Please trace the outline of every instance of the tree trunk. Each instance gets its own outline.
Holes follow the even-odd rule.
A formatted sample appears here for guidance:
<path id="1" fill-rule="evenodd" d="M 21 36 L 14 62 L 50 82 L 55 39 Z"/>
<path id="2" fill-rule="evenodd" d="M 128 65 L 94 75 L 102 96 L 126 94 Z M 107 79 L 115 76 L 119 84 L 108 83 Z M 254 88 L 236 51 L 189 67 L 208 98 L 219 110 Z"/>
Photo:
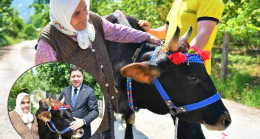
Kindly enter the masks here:
<path id="1" fill-rule="evenodd" d="M 224 35 L 224 39 L 223 46 L 224 44 L 222 51 L 221 65 L 220 78 L 221 79 L 226 80 L 227 68 L 228 61 L 228 57 L 229 41 L 229 33 L 227 30 Z"/>

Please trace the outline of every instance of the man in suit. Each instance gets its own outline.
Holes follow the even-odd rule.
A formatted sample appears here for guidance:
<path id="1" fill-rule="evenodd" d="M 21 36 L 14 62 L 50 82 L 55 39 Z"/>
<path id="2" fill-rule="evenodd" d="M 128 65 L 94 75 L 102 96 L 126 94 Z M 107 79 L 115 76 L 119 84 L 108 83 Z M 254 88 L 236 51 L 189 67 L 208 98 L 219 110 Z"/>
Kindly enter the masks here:
<path id="1" fill-rule="evenodd" d="M 98 114 L 98 110 L 97 99 L 93 89 L 87 85 L 83 84 L 84 75 L 83 74 L 83 70 L 80 68 L 76 66 L 72 66 L 72 67 L 70 71 L 70 79 L 71 85 L 63 89 L 60 95 L 59 100 L 60 100 L 65 97 L 65 99 L 64 103 L 68 104 L 70 107 L 70 109 L 75 120 L 75 121 L 71 123 L 71 130 L 75 130 L 82 127 L 84 130 L 84 134 L 82 138 L 80 139 L 86 139 L 90 138 L 91 134 L 91 129 L 90 124 L 93 120 L 97 118 Z"/>

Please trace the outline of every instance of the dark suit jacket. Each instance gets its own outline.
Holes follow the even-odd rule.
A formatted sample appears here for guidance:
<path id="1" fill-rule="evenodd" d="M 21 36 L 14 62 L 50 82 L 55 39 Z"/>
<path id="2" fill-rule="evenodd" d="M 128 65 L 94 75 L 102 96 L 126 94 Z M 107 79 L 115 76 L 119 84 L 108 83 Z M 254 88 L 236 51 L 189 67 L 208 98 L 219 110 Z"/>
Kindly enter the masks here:
<path id="1" fill-rule="evenodd" d="M 91 134 L 91 131 L 90 124 L 93 120 L 97 118 L 98 114 L 98 108 L 97 99 L 93 89 L 90 87 L 86 85 L 82 84 L 82 85 L 78 94 L 77 99 L 76 97 L 75 107 L 72 107 L 72 99 L 71 95 L 72 87 L 71 85 L 63 89 L 60 95 L 59 100 L 61 100 L 65 95 L 65 101 L 63 102 L 69 105 L 72 112 L 73 117 L 84 119 L 86 123 L 87 124 L 83 126 L 84 132 L 82 139 L 86 139 L 90 138 Z"/>

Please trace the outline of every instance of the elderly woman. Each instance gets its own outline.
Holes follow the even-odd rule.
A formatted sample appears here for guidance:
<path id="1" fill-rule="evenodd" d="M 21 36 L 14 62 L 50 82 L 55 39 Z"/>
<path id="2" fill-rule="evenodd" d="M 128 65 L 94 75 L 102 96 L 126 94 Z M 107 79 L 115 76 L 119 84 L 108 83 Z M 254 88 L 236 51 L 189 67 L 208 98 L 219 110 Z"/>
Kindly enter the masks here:
<path id="1" fill-rule="evenodd" d="M 124 43 L 140 43 L 144 41 L 148 41 L 157 44 L 161 44 L 160 40 L 149 34 L 144 32 L 135 30 L 118 24 L 113 24 L 93 12 L 89 11 L 89 0 L 50 0 L 50 16 L 51 22 L 42 30 L 38 41 L 35 59 L 36 65 L 44 62 L 57 61 L 68 62 L 78 66 L 88 71 L 98 82 L 104 94 L 105 104 L 105 115 L 97 132 L 102 132 L 102 134 L 95 134 L 94 137 L 103 138 L 114 138 L 114 130 L 113 113 L 114 107 L 117 111 L 118 104 L 117 99 L 117 92 L 114 85 L 112 68 L 105 42 L 106 40 Z"/>
<path id="2" fill-rule="evenodd" d="M 29 96 L 27 93 L 20 93 L 17 97 L 16 102 L 16 106 L 14 110 L 10 112 L 9 113 L 10 119 L 14 127 L 19 134 L 25 139 L 38 139 L 38 126 L 36 118 L 31 112 L 31 104 Z"/>

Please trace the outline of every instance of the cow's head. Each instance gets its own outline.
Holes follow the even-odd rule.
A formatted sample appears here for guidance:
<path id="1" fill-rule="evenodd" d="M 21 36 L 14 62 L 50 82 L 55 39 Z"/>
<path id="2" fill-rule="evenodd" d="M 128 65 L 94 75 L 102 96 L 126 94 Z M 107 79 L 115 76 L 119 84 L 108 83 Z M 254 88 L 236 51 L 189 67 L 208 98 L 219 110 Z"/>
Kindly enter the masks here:
<path id="1" fill-rule="evenodd" d="M 188 32 L 183 36 L 179 38 L 179 28 L 177 27 L 176 31 L 172 38 L 166 44 L 157 55 L 157 58 L 153 61 L 149 61 L 152 55 L 151 53 L 148 53 L 143 56 L 143 62 L 139 63 L 133 63 L 126 66 L 121 69 L 121 72 L 123 76 L 131 78 L 138 82 L 152 84 L 156 76 L 161 83 L 168 95 L 176 106 L 181 106 L 199 102 L 212 96 L 217 93 L 217 91 L 205 68 L 203 62 L 201 63 L 185 62 L 180 60 L 184 53 L 188 52 L 192 54 L 196 53 L 194 50 L 195 48 L 191 50 L 188 41 L 189 37 L 191 33 L 192 29 L 190 28 Z M 227 128 L 231 122 L 231 118 L 227 110 L 220 99 L 214 103 L 199 109 L 184 113 L 177 114 L 177 117 L 188 121 L 200 123 L 204 124 L 208 129 L 215 130 L 223 130 Z M 178 57 L 173 56 L 173 54 L 182 55 Z M 172 59 L 177 59 L 177 62 Z"/>
<path id="2" fill-rule="evenodd" d="M 53 128 L 50 123 L 51 120 L 53 124 L 54 124 L 58 131 L 62 131 L 70 126 L 70 123 L 74 121 L 73 117 L 68 105 L 66 105 L 63 103 L 65 99 L 64 97 L 61 101 L 56 100 L 52 98 L 46 98 L 48 99 L 44 99 L 40 100 L 39 105 L 39 110 L 38 108 L 39 113 L 36 115 L 39 120 L 43 121 L 47 125 L 53 130 Z M 63 136 L 67 136 L 69 137 L 71 136 L 75 138 L 79 138 L 83 136 L 84 130 L 81 128 L 76 130 L 75 131 L 70 129 L 70 130 L 63 134 Z"/>

